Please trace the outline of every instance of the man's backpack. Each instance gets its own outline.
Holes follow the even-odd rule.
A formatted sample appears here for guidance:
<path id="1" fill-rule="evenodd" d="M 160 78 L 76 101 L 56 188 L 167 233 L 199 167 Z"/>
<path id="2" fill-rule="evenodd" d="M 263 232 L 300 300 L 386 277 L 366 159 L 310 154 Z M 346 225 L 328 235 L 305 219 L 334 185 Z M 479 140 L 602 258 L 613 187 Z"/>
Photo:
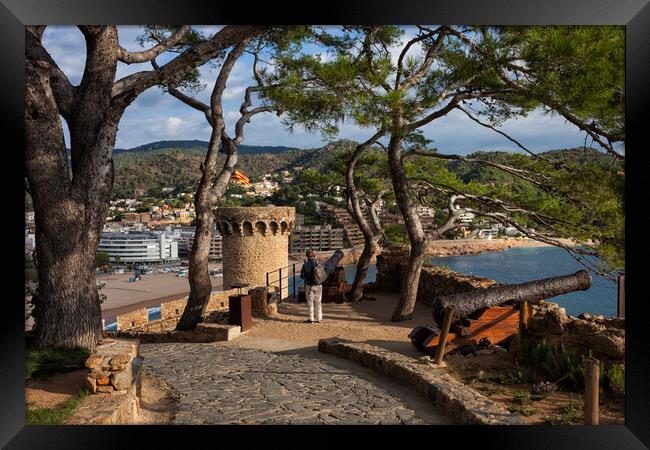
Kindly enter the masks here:
<path id="1" fill-rule="evenodd" d="M 316 285 L 320 285 L 324 283 L 328 276 L 321 262 L 319 261 L 318 261 L 315 263 L 313 277 L 314 275 L 314 284 Z"/>

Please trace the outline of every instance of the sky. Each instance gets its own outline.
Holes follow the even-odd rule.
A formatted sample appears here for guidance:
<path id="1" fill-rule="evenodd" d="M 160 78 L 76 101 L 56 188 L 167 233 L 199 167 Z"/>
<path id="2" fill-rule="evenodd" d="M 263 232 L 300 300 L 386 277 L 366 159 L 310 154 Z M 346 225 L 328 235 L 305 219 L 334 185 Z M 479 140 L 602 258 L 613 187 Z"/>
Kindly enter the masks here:
<path id="1" fill-rule="evenodd" d="M 157 87 L 153 87 L 141 94 L 126 110 L 120 122 L 115 148 L 131 148 L 151 142 L 163 140 L 209 140 L 210 128 L 203 113 L 191 108 Z M 520 151 L 518 147 L 504 137 L 472 121 L 460 111 L 454 110 L 446 116 L 420 128 L 440 153 L 468 154 L 480 150 Z M 499 127 L 533 152 L 582 146 L 585 141 L 585 134 L 561 117 L 545 115 L 542 110 L 535 110 L 526 117 L 508 120 Z M 281 123 L 281 117 L 269 113 L 255 115 L 246 127 L 243 144 L 283 146 L 302 148 L 318 148 L 327 143 L 319 133 L 308 133 L 297 126 L 291 134 Z M 85 61 L 85 42 L 78 28 L 71 26 L 48 26 L 43 37 L 43 45 L 66 75 L 74 86 L 80 83 Z M 223 103 L 228 130 L 233 135 L 233 126 L 238 117 L 245 87 L 253 84 L 252 71 L 252 56 L 244 54 L 235 65 L 228 81 Z M 129 51 L 140 51 L 144 49 L 135 39 L 143 30 L 137 26 L 118 26 L 120 44 Z M 373 130 L 360 128 L 350 123 L 343 123 L 337 138 L 364 141 L 373 134 Z M 207 87 L 196 97 L 208 104 L 210 93 L 218 72 L 218 67 L 201 67 L 201 81 Z M 152 69 L 149 63 L 127 65 L 119 62 L 116 80 L 135 72 Z M 221 26 L 201 26 L 196 28 L 210 36 L 219 30 Z M 163 54 L 157 60 L 160 65 L 173 58 L 175 54 Z M 407 39 L 412 30 L 407 27 L 403 40 Z M 63 121 L 67 143 L 69 147 L 69 134 Z M 392 53 L 395 59 L 399 51 L 395 49 Z"/>

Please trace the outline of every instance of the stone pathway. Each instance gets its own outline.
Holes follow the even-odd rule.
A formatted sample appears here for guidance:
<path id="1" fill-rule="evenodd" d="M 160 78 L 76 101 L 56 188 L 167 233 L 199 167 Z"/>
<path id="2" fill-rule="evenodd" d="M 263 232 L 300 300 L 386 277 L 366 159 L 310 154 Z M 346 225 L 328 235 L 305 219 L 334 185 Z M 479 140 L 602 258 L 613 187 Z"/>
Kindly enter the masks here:
<path id="1" fill-rule="evenodd" d="M 384 389 L 347 370 L 335 367 L 319 359 L 248 348 L 235 348 L 219 343 L 207 344 L 170 343 L 141 345 L 144 372 L 164 378 L 180 396 L 175 423 L 180 424 L 420 424 L 427 423 L 403 402 Z"/>

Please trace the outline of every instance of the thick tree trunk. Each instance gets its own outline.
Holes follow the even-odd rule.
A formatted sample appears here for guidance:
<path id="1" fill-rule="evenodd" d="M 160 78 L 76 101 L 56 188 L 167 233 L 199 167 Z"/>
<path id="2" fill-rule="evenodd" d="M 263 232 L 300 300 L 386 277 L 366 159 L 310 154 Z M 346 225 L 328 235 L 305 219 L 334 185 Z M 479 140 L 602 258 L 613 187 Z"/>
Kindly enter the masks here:
<path id="1" fill-rule="evenodd" d="M 84 233 L 81 225 L 72 223 L 74 216 L 66 212 L 40 214 L 37 224 L 37 233 L 39 237 L 36 242 L 38 258 L 39 287 L 36 295 L 32 300 L 34 307 L 33 313 L 35 321 L 34 331 L 38 345 L 42 347 L 82 347 L 93 349 L 102 334 L 101 309 L 96 281 L 92 268 L 97 244 L 96 237 Z M 69 221 L 68 225 L 53 237 L 44 230 L 43 221 Z"/>
<path id="2" fill-rule="evenodd" d="M 64 100 L 56 99 L 52 90 L 51 70 L 44 58 L 28 58 L 26 66 L 26 145 L 25 154 L 26 174 L 35 210 L 36 236 L 39 282 L 34 308 L 36 343 L 42 347 L 84 347 L 93 350 L 102 333 L 100 302 L 93 271 L 94 257 L 108 209 L 113 180 L 113 164 L 110 156 L 120 115 L 110 109 L 110 87 L 115 75 L 115 60 L 111 65 L 110 49 L 117 39 L 115 30 L 109 27 L 99 31 L 90 41 L 87 63 L 98 71 L 84 78 L 76 94 L 85 101 L 78 100 L 75 111 L 67 110 L 65 114 L 70 128 L 72 168 L 68 163 L 57 100 L 69 106 Z M 28 31 L 25 39 L 32 44 L 36 36 Z"/>
<path id="3" fill-rule="evenodd" d="M 192 329 L 201 321 L 211 294 L 212 286 L 209 274 L 208 259 L 210 246 L 214 231 L 214 216 L 212 209 L 216 203 L 223 195 L 232 174 L 238 158 L 236 146 L 232 140 L 219 138 L 224 122 L 219 122 L 213 129 L 210 145 L 204 164 L 202 178 L 195 197 L 196 227 L 192 249 L 189 258 L 189 273 L 190 293 L 187 304 L 176 329 L 182 331 Z M 220 139 L 222 141 L 227 154 L 224 164 L 216 179 L 217 167 L 217 151 Z"/>
<path id="4" fill-rule="evenodd" d="M 588 290 L 593 282 L 590 273 L 586 270 L 582 270 L 573 274 L 537 280 L 525 283 L 497 286 L 434 298 L 432 303 L 433 309 L 433 316 L 437 323 L 441 324 L 445 308 L 452 307 L 456 318 L 465 317 L 473 312 L 485 307 L 497 306 L 508 301 L 519 301 L 526 300 L 530 302 L 535 302 L 560 295 L 579 290 Z"/>
<path id="5" fill-rule="evenodd" d="M 190 285 L 190 293 L 187 305 L 177 326 L 176 330 L 187 330 L 195 327 L 201 320 L 211 294 L 212 286 L 209 273 L 208 262 L 209 251 L 213 233 L 214 217 L 209 204 L 205 205 L 200 201 L 195 201 L 196 221 L 196 227 L 193 244 L 189 257 L 189 272 L 188 277 Z"/>
<path id="6" fill-rule="evenodd" d="M 363 297 L 365 284 L 365 279 L 369 270 L 370 262 L 378 247 L 374 238 L 374 237 L 369 240 L 364 236 L 365 240 L 363 250 L 359 258 L 357 263 L 355 277 L 349 295 L 349 301 L 359 301 Z"/>
<path id="7" fill-rule="evenodd" d="M 383 134 L 382 131 L 378 131 L 375 135 L 365 142 L 358 145 L 348 162 L 345 176 L 348 201 L 348 212 L 359 227 L 364 237 L 364 247 L 361 255 L 357 263 L 356 272 L 355 276 L 348 299 L 354 302 L 361 300 L 364 290 L 366 277 L 371 259 L 378 247 L 375 232 L 366 219 L 363 214 L 354 180 L 354 173 L 355 167 L 362 153 Z"/>
<path id="8" fill-rule="evenodd" d="M 404 170 L 403 161 L 401 155 L 401 146 L 402 138 L 393 134 L 388 145 L 388 155 L 390 172 L 397 203 L 403 216 L 410 243 L 410 250 L 407 269 L 401 281 L 402 288 L 398 304 L 391 318 L 392 321 L 401 321 L 411 319 L 414 310 L 417 294 L 420 274 L 425 257 L 426 247 L 426 237 L 414 205 L 409 196 L 407 180 Z"/>

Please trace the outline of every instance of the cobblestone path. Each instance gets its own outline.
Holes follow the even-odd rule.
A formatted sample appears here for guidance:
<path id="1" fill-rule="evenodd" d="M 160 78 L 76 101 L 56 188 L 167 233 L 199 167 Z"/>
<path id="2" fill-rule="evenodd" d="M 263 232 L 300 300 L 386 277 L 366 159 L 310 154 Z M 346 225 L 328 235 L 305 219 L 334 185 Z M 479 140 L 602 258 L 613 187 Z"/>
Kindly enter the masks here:
<path id="1" fill-rule="evenodd" d="M 384 389 L 346 370 L 337 368 L 317 359 L 247 348 L 235 348 L 214 344 L 168 343 L 168 344 L 141 344 L 144 372 L 161 377 L 171 385 L 180 396 L 175 422 L 179 424 L 413 424 L 425 423 L 411 409 Z"/>

